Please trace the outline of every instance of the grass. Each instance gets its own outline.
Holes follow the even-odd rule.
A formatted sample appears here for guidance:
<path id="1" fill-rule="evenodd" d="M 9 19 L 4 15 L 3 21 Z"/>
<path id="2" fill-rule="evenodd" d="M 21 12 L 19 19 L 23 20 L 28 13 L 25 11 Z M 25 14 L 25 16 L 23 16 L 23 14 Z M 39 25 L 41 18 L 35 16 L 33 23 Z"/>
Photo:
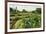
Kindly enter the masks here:
<path id="1" fill-rule="evenodd" d="M 41 15 L 40 14 L 32 13 L 18 13 L 14 14 L 10 14 L 10 17 L 12 17 L 10 21 L 13 21 L 11 22 L 10 23 L 10 29 L 15 29 L 28 28 L 40 28 L 41 26 Z"/>

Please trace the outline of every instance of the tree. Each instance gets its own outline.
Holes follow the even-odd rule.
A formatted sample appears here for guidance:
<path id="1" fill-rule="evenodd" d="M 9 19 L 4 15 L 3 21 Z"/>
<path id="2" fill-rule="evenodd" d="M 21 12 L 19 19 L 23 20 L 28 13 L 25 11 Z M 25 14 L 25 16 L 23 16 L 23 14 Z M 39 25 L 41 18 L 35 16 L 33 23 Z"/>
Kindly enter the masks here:
<path id="1" fill-rule="evenodd" d="M 27 11 L 24 9 L 21 11 L 26 13 Z"/>
<path id="2" fill-rule="evenodd" d="M 32 13 L 35 13 L 35 11 L 32 11 Z"/>
<path id="3" fill-rule="evenodd" d="M 10 12 L 13 11 L 12 7 L 11 9 L 10 7 Z"/>
<path id="4" fill-rule="evenodd" d="M 41 14 L 41 8 L 37 8 L 36 11 L 37 13 Z"/>

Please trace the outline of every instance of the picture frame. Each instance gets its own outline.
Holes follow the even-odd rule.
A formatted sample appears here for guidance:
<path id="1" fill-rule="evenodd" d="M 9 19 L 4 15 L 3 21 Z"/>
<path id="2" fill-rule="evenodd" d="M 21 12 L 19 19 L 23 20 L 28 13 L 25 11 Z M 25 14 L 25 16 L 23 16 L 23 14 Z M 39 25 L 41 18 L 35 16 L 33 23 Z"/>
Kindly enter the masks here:
<path id="1" fill-rule="evenodd" d="M 28 2 L 28 1 L 8 1 L 8 0 L 5 0 L 5 33 L 24 33 L 24 32 L 40 32 L 45 30 L 45 4 L 43 2 Z M 21 11 L 22 9 L 24 9 L 24 8 L 27 10 L 28 7 L 28 10 L 30 10 L 31 8 L 29 9 L 29 6 L 34 7 L 34 6 L 36 7 L 39 8 L 39 6 L 42 6 L 42 7 L 40 7 L 41 8 L 41 12 L 43 12 L 41 13 L 42 15 L 41 19 L 42 21 L 41 20 L 42 28 L 40 29 L 38 28 L 38 29 L 33 29 L 33 30 L 32 29 L 22 29 L 21 28 L 15 31 L 14 29 L 13 30 L 12 29 L 10 29 L 8 22 L 11 23 L 9 22 L 10 19 L 9 19 L 8 15 L 9 16 L 9 11 L 10 11 L 9 9 L 11 5 L 13 5 L 12 8 L 14 9 L 13 7 L 14 5 L 19 7 L 20 5 L 23 5 L 23 8 L 22 8 L 22 6 L 20 8 L 18 8 L 19 11 Z M 27 6 L 27 8 L 25 8 Z M 10 4 L 12 4 L 10 5 Z M 19 4 L 19 6 L 18 5 Z M 32 5 L 32 6 L 31 5 Z M 32 8 L 33 9 L 33 8 Z M 21 10 L 20 9 L 21 9 Z M 43 13 L 43 14 L 42 13 Z M 34 15 L 33 16 L 34 16 Z M 35 15 L 36 16 L 36 15 Z M 25 19 L 24 19 L 25 20 Z M 33 26 L 32 26 L 33 27 Z M 9 28 L 9 29 L 8 28 Z M 10 29 L 10 30 L 9 30 Z M 38 29 L 39 29 L 39 30 Z M 13 30 L 14 30 L 14 31 Z"/>

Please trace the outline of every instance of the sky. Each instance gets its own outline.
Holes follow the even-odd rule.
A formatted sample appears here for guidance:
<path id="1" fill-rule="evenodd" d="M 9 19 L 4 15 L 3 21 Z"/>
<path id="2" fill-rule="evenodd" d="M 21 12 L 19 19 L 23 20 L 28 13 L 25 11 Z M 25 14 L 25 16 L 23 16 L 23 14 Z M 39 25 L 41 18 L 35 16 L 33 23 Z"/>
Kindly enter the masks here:
<path id="1" fill-rule="evenodd" d="M 27 11 L 32 11 L 37 9 L 35 8 L 41 8 L 41 6 L 39 5 L 34 5 L 28 4 L 30 5 L 26 4 L 20 4 L 22 3 L 18 4 L 11 4 L 8 6 L 14 9 L 16 9 L 17 6 L 17 10 L 22 11 L 24 9 Z"/>

